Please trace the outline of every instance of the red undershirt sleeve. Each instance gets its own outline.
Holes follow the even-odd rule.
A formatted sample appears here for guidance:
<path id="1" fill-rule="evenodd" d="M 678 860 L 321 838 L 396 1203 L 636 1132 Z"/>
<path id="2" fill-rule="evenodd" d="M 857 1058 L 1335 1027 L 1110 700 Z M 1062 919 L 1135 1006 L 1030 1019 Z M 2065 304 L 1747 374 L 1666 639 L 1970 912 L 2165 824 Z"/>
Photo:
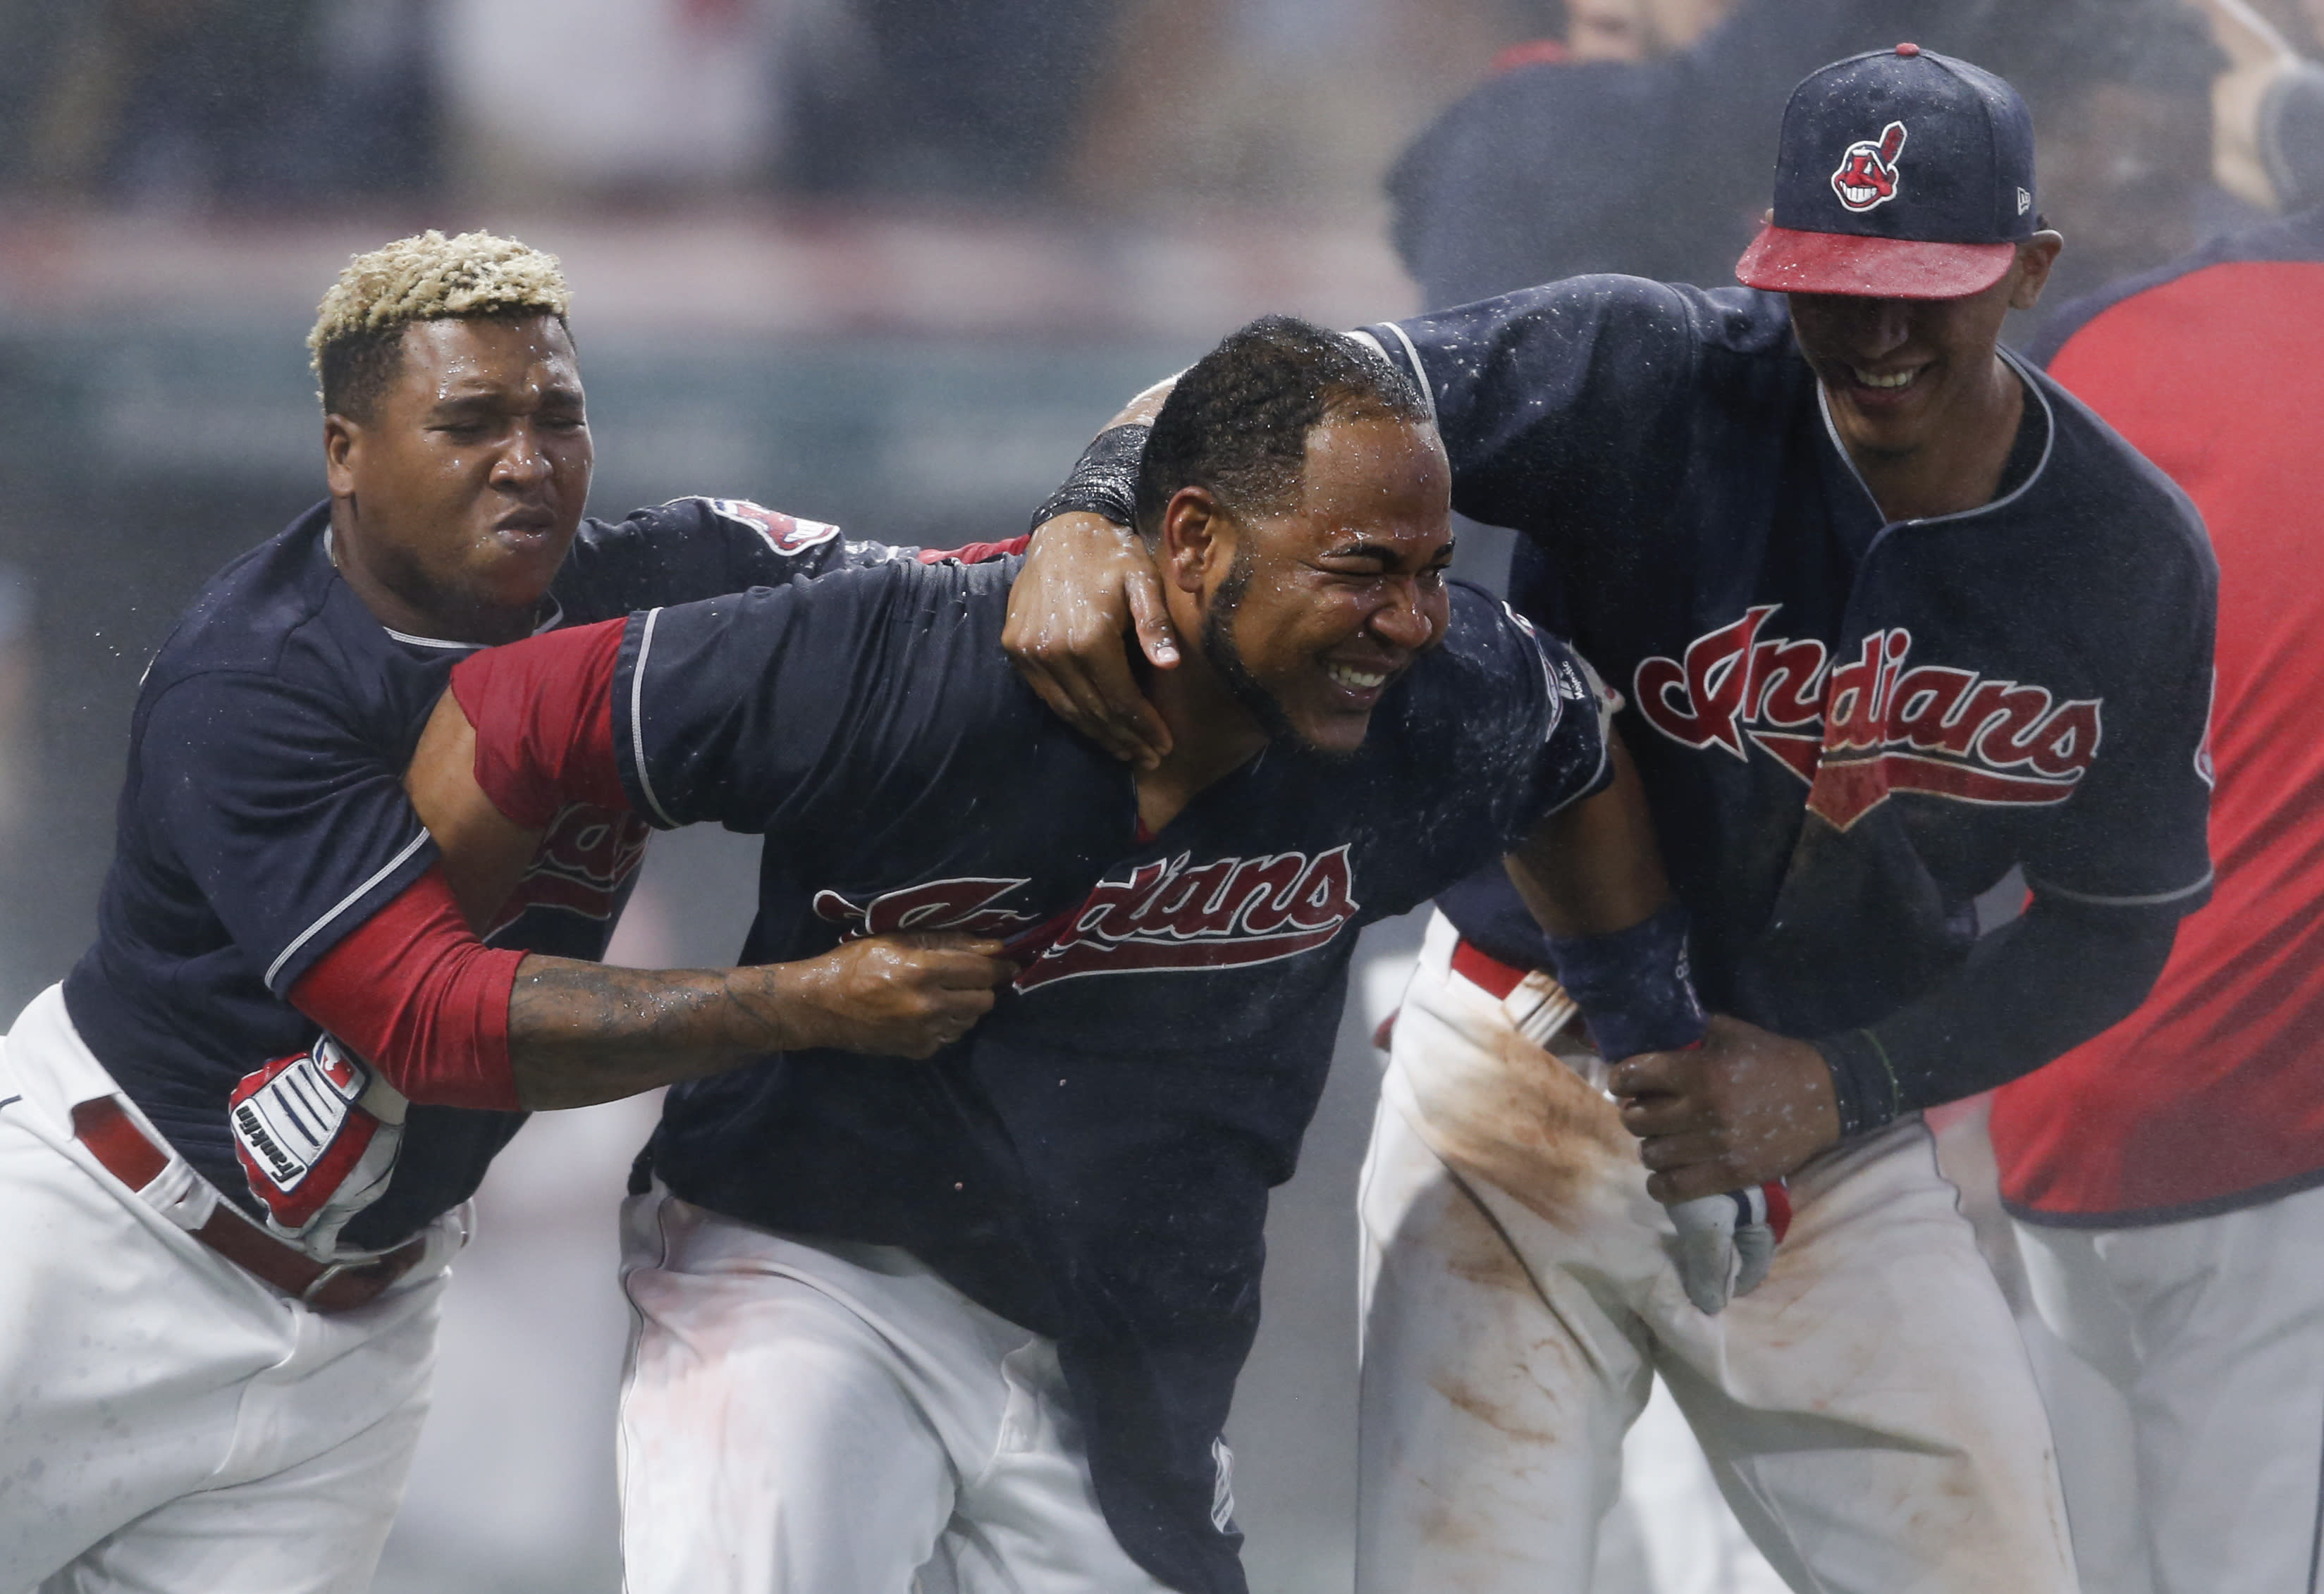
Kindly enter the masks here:
<path id="1" fill-rule="evenodd" d="M 519 1108 L 509 1051 L 509 1000 L 524 950 L 486 947 L 471 931 L 438 865 L 392 898 L 316 963 L 290 990 L 291 1003 L 377 1068 L 391 1084 L 414 1103 L 512 1110 Z M 476 654 L 455 668 L 450 687 L 475 731 L 475 776 L 486 796 L 511 821 L 545 830 L 569 802 L 628 812 L 613 745 L 611 692 L 625 622 L 615 621 L 560 631 Z"/>
<path id="2" fill-rule="evenodd" d="M 625 813 L 633 807 L 622 785 L 613 744 L 611 694 L 626 621 L 611 621 L 558 631 L 473 655 L 454 668 L 449 687 L 475 732 L 475 778 L 486 797 L 511 821 L 531 829 L 546 829 L 566 804 L 576 802 Z"/>
<path id="3" fill-rule="evenodd" d="M 965 565 L 982 563 L 1026 551 L 1032 537 L 1028 533 L 1005 540 L 972 542 L 954 548 L 920 548 L 915 556 L 921 564 L 935 564 L 949 560 Z"/>
<path id="4" fill-rule="evenodd" d="M 516 971 L 526 952 L 487 947 L 469 930 L 439 865 L 431 868 L 341 940 L 290 987 L 290 1002 L 379 1070 L 391 1084 L 414 1103 L 518 1110 L 509 1046 L 509 1005 Z"/>

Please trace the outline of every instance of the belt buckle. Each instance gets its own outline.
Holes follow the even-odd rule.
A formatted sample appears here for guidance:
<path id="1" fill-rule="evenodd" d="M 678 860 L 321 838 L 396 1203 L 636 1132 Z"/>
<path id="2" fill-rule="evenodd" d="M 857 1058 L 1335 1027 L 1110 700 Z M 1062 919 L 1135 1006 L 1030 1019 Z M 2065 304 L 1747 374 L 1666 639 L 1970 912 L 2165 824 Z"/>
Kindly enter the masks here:
<path id="1" fill-rule="evenodd" d="M 1551 973 L 1542 970 L 1530 972 L 1502 1001 L 1503 1012 L 1521 1037 L 1536 1048 L 1563 1064 L 1593 1091 L 1612 1100 L 1610 1088 L 1611 1063 L 1582 1046 L 1578 1037 L 1564 1051 L 1553 1048 L 1550 1043 L 1565 1031 L 1581 1012 L 1578 1004 Z"/>
<path id="2" fill-rule="evenodd" d="M 297 1298 L 303 1305 L 315 1306 L 317 1295 L 337 1279 L 379 1258 L 368 1258 L 364 1261 L 343 1261 L 327 1264 L 305 1288 L 300 1291 Z"/>
<path id="3" fill-rule="evenodd" d="M 366 1257 L 349 1258 L 327 1264 L 313 1280 L 298 1294 L 297 1300 L 315 1310 L 327 1313 L 351 1309 L 367 1304 L 385 1291 L 419 1259 L 418 1254 L 402 1256 L 415 1242 L 407 1242 L 392 1250 Z M 359 1299 L 338 1304 L 323 1304 L 320 1298 L 333 1284 L 344 1278 L 374 1287 Z"/>
<path id="4" fill-rule="evenodd" d="M 1551 973 L 1542 971 L 1529 972 L 1501 1001 L 1503 1010 L 1517 1031 L 1533 1046 L 1547 1051 L 1549 1043 L 1579 1012 L 1578 1004 Z"/>

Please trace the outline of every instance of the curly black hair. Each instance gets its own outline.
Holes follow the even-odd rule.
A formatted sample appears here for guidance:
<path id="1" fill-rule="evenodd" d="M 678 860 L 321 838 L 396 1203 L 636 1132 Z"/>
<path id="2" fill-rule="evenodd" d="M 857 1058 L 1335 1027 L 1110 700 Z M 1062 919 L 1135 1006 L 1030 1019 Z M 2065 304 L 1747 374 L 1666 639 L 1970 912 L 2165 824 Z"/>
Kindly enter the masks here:
<path id="1" fill-rule="evenodd" d="M 1425 401 L 1406 376 L 1364 343 L 1294 318 L 1265 316 L 1235 331 L 1178 378 L 1145 444 L 1135 492 L 1135 523 L 1149 542 L 1159 536 L 1162 513 L 1179 489 L 1194 484 L 1210 490 L 1231 513 L 1274 513 L 1296 504 L 1301 486 L 1308 433 L 1325 420 L 1379 418 L 1424 424 L 1433 419 Z"/>

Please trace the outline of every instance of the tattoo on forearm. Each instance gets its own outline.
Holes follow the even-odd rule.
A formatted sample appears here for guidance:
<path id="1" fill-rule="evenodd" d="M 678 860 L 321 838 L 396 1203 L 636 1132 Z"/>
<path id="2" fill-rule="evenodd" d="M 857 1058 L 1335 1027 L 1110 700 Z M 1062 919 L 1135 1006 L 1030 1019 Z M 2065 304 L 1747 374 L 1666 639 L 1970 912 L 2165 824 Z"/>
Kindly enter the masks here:
<path id="1" fill-rule="evenodd" d="M 510 998 L 509 1047 L 521 1092 L 530 1106 L 568 1106 L 608 1100 L 716 1070 L 744 1055 L 780 1050 L 798 1042 L 771 970 L 641 971 L 535 955 L 520 966 Z"/>

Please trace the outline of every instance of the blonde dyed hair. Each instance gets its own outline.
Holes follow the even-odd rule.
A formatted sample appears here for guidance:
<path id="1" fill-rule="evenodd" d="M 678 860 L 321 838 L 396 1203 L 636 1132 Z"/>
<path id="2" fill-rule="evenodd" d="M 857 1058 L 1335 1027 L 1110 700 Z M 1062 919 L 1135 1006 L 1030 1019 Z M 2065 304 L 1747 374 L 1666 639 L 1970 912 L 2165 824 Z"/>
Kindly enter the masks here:
<path id="1" fill-rule="evenodd" d="M 325 410 L 363 415 L 400 364 L 401 330 L 413 322 L 463 318 L 548 315 L 565 322 L 569 313 L 570 291 L 556 257 L 513 239 L 477 231 L 448 237 L 433 229 L 354 257 L 324 297 L 307 343 Z"/>

